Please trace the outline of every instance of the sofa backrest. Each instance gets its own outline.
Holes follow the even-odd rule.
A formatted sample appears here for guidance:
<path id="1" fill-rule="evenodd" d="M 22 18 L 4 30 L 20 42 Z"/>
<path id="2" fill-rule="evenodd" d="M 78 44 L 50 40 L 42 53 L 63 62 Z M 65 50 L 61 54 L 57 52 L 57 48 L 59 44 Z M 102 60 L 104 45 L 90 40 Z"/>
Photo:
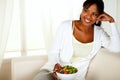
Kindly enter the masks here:
<path id="1" fill-rule="evenodd" d="M 39 72 L 40 67 L 42 67 L 47 61 L 47 56 L 29 56 L 25 57 L 15 58 L 11 59 L 11 80 L 32 80 L 35 75 Z"/>

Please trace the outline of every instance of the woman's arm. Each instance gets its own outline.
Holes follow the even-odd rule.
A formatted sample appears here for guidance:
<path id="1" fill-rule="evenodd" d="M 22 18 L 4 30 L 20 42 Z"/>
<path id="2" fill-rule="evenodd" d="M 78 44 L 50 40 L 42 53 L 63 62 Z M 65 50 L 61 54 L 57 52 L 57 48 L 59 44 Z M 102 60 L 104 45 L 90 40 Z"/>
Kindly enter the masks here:
<path id="1" fill-rule="evenodd" d="M 114 23 L 115 22 L 113 18 L 113 17 L 108 14 L 104 12 L 103 14 L 102 12 L 102 14 L 98 16 L 97 20 L 100 21 L 107 21 L 111 23 Z"/>
<path id="2" fill-rule="evenodd" d="M 120 34 L 115 24 L 114 20 L 111 16 L 106 13 L 101 14 L 98 18 L 98 20 L 103 21 L 108 21 L 110 23 L 111 31 L 111 35 L 109 35 L 104 31 L 102 31 L 102 37 L 101 35 L 102 39 L 101 37 L 102 45 L 103 47 L 104 45 L 104 47 L 109 49 L 111 51 L 116 52 L 120 52 Z"/>
<path id="3" fill-rule="evenodd" d="M 56 63 L 59 63 L 59 56 L 61 45 L 62 41 L 61 43 L 62 39 L 62 35 L 64 26 L 63 23 L 59 26 L 59 27 L 56 33 L 53 43 L 51 47 L 50 52 L 48 55 L 48 62 L 40 69 L 47 69 L 51 71 L 53 70 Z"/>

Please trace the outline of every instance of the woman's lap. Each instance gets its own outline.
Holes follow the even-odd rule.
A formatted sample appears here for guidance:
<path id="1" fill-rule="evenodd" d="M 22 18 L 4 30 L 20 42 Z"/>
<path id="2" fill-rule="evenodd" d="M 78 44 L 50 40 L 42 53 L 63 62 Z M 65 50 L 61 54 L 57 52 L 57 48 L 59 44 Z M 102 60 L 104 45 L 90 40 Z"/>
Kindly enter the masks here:
<path id="1" fill-rule="evenodd" d="M 35 77 L 33 80 L 55 80 L 55 79 L 52 74 L 53 73 L 49 73 L 51 72 L 47 70 L 41 70 Z"/>

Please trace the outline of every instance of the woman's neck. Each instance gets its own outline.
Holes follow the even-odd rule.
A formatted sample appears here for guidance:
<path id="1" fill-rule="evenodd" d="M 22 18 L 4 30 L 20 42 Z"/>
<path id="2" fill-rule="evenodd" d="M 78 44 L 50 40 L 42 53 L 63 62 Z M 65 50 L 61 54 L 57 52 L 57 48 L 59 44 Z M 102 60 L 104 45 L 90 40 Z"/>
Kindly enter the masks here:
<path id="1" fill-rule="evenodd" d="M 73 34 L 78 41 L 85 43 L 92 42 L 94 37 L 94 27 L 92 26 L 86 26 L 82 25 L 79 21 L 74 21 L 73 25 L 74 27 Z"/>
<path id="2" fill-rule="evenodd" d="M 84 32 L 88 32 L 93 30 L 94 26 L 92 25 L 85 25 L 79 20 L 80 21 L 75 21 L 75 26 L 80 30 Z"/>

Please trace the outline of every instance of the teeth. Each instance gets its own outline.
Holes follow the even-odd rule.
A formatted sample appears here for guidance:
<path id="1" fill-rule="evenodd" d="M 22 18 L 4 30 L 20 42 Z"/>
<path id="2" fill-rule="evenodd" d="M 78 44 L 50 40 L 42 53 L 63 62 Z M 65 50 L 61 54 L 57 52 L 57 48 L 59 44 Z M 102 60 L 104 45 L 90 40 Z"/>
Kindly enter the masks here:
<path id="1" fill-rule="evenodd" d="M 90 21 L 91 20 L 85 19 L 85 21 L 89 23 Z"/>

